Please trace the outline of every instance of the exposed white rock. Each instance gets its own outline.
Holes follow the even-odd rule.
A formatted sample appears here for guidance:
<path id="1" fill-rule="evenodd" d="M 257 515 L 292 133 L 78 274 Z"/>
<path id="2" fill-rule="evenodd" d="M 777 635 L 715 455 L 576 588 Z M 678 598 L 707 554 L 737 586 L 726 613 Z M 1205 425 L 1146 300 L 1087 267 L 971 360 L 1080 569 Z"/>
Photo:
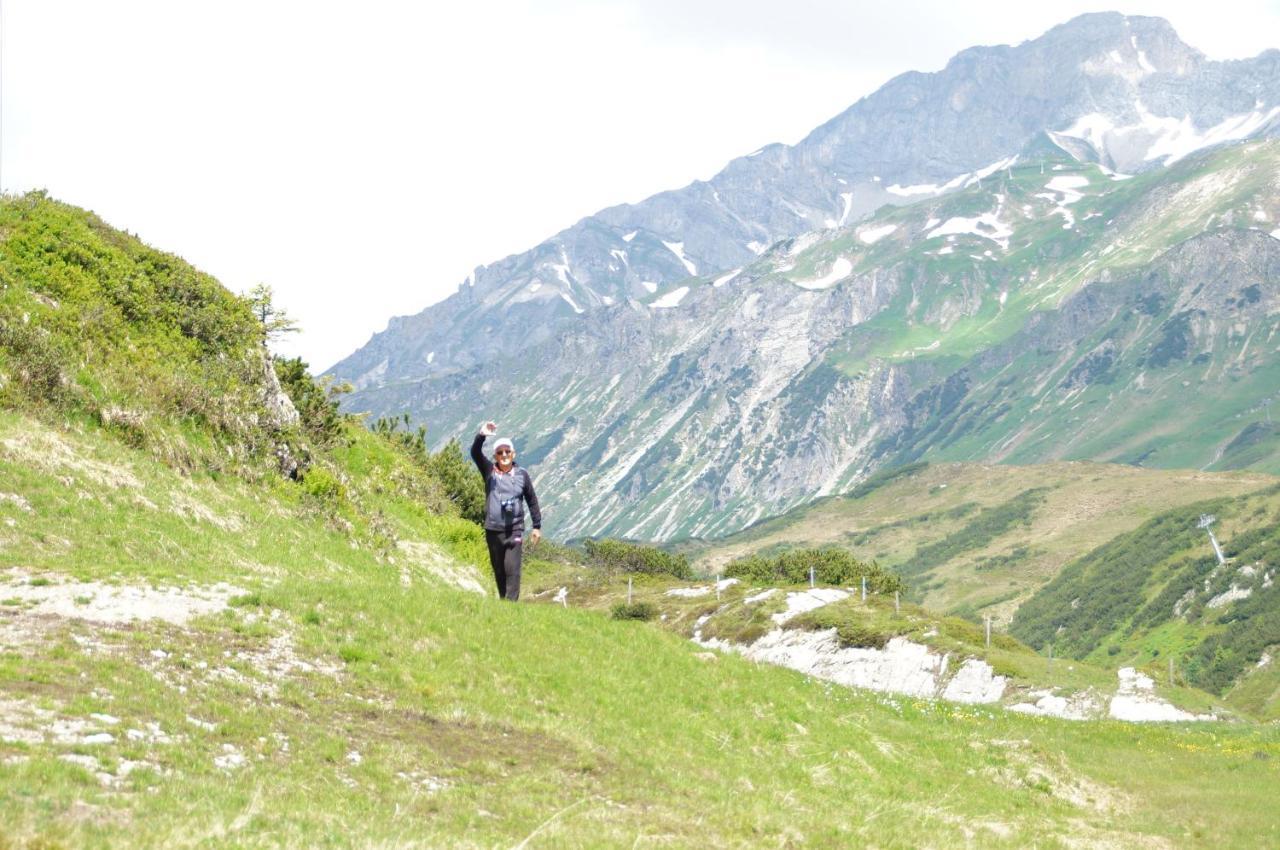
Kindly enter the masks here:
<path id="1" fill-rule="evenodd" d="M 1130 667 L 1118 670 L 1119 687 L 1109 706 L 1109 716 L 1115 719 L 1136 722 L 1174 722 L 1217 719 L 1212 715 L 1196 715 L 1177 708 L 1154 694 L 1154 680 Z"/>
<path id="2" fill-rule="evenodd" d="M 970 658 L 964 661 L 960 668 L 948 683 L 942 694 L 943 699 L 955 702 L 976 704 L 997 702 L 1003 695 L 1006 683 L 1006 677 L 995 674 L 991 665 L 979 659 Z"/>
<path id="3" fill-rule="evenodd" d="M 770 588 L 747 597 L 743 601 L 744 604 L 754 604 L 770 597 L 778 592 L 777 588 Z"/>
<path id="4" fill-rule="evenodd" d="M 1222 607 L 1232 602 L 1243 600 L 1251 596 L 1253 591 L 1253 587 L 1247 587 L 1241 588 L 1234 584 L 1225 591 L 1215 596 L 1206 603 L 1207 608 L 1217 608 Z"/>
<path id="5" fill-rule="evenodd" d="M 1090 691 L 1063 696 L 1056 695 L 1050 690 L 1032 691 L 1031 696 L 1036 698 L 1034 703 L 1023 702 L 1009 706 L 1008 711 L 1039 716 L 1048 716 L 1073 720 L 1086 720 L 1102 715 L 1102 707 L 1094 693 Z"/>
<path id="6" fill-rule="evenodd" d="M 658 308 L 673 308 L 678 306 L 683 300 L 690 290 L 689 286 L 681 286 L 657 299 L 650 304 L 651 307 Z"/>
<path id="7" fill-rule="evenodd" d="M 851 593 L 837 588 L 815 588 L 807 590 L 787 593 L 787 610 L 772 615 L 773 620 L 777 625 L 782 625 L 801 614 L 824 606 L 831 603 L 848 597 Z"/>

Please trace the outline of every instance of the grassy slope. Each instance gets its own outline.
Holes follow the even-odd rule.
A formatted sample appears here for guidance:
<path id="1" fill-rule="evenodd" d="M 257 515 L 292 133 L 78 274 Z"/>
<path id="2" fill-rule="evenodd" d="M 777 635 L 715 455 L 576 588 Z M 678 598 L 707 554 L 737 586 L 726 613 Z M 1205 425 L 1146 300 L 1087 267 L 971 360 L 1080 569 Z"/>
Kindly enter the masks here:
<path id="1" fill-rule="evenodd" d="M 554 606 L 510 605 L 445 587 L 414 572 L 407 588 L 401 582 L 402 557 L 361 546 L 293 490 L 263 490 L 223 478 L 181 478 L 146 454 L 103 439 L 97 428 L 51 428 L 29 418 L 6 413 L 0 423 L 0 467 L 30 503 L 5 530 L 4 561 L 53 580 L 233 582 L 248 592 L 234 609 L 182 628 L 149 622 L 115 628 L 56 618 L 28 622 L 8 605 L 2 623 L 39 631 L 38 643 L 7 642 L 0 660 L 0 697 L 29 699 L 68 720 L 108 712 L 130 727 L 157 722 L 173 744 L 0 745 L 0 846 L 494 846 L 532 839 L 527 846 L 721 845 L 1066 846 L 1081 839 L 1101 845 L 1255 846 L 1280 840 L 1267 805 L 1280 762 L 1277 731 L 1251 726 L 1140 727 L 1033 720 L 996 712 L 851 692 L 729 657 L 703 663 L 687 641 L 648 627 Z M 462 522 L 406 512 L 394 525 L 403 538 L 434 541 L 461 562 L 479 563 L 479 536 Z M 246 662 L 288 634 L 301 656 L 339 670 L 268 677 Z M 151 762 L 110 789 L 59 755 L 90 753 L 109 769 L 127 759 Z M 165 497 L 179 491 L 240 532 L 175 512 Z M 66 447 L 44 468 L 12 446 L 54 442 Z M 246 755 L 247 765 L 226 771 L 213 765 L 229 746 Z M 200 666 L 237 668 L 244 680 L 214 679 Z M 109 471 L 140 486 L 119 488 L 96 474 Z M 277 686 L 274 696 L 254 694 L 263 683 Z M 158 508 L 139 508 L 136 495 L 146 495 Z"/>
<path id="2" fill-rule="evenodd" d="M 581 611 L 499 603 L 432 578 L 439 571 L 476 574 L 484 558 L 478 529 L 454 517 L 411 460 L 387 441 L 345 425 L 331 444 L 311 444 L 316 473 L 295 484 L 271 471 L 271 443 L 307 435 L 272 433 L 255 416 L 254 337 L 242 306 L 175 258 L 159 254 L 73 209 L 30 198 L 3 208 L 0 454 L 0 577 L 10 587 L 80 583 L 86 606 L 109 585 L 201 588 L 225 581 L 239 588 L 231 608 L 177 627 L 153 620 L 117 625 L 32 613 L 12 589 L 0 600 L 0 718 L 27 731 L 74 723 L 113 734 L 109 742 L 0 742 L 0 848 L 130 846 L 636 846 L 647 842 L 684 845 L 1068 846 L 1081 840 L 1103 845 L 1251 846 L 1280 840 L 1267 806 L 1280 758 L 1277 731 L 1253 726 L 1133 727 L 1110 723 L 1078 725 L 846 691 L 729 657 L 708 664 L 679 636 Z M 225 358 L 217 340 L 225 330 L 245 359 Z M 150 727 L 170 740 L 134 740 L 124 730 Z"/>
<path id="3" fill-rule="evenodd" d="M 846 545 L 862 558 L 874 558 L 887 567 L 909 567 L 918 550 L 947 541 L 979 517 L 984 509 L 998 508 L 1034 488 L 1046 488 L 1027 525 L 1016 523 L 994 538 L 973 537 L 971 546 L 959 548 L 937 567 L 911 577 L 915 597 L 929 608 L 942 611 L 985 608 L 1006 621 L 1018 604 L 1056 575 L 1063 565 L 1168 508 L 1211 497 L 1240 494 L 1266 487 L 1276 479 L 1256 473 L 1199 473 L 1073 462 L 1022 467 L 935 463 L 888 482 L 859 497 L 835 497 L 796 510 L 719 541 L 688 547 L 698 567 L 708 572 L 752 551 L 825 544 Z"/>

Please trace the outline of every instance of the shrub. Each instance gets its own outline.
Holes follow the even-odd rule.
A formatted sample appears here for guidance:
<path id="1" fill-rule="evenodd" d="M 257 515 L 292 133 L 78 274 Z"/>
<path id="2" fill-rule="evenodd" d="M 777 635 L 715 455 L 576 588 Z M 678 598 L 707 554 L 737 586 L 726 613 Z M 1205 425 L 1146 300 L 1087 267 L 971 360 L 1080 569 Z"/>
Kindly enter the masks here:
<path id="1" fill-rule="evenodd" d="M 312 467 L 307 470 L 302 479 L 303 491 L 312 496 L 325 500 L 339 500 L 343 498 L 345 490 L 341 482 L 333 473 L 322 467 Z"/>
<path id="2" fill-rule="evenodd" d="M 645 621 L 653 619 L 657 613 L 657 609 L 653 604 L 646 602 L 637 602 L 633 603 L 616 603 L 611 610 L 611 618 L 617 620 L 638 620 Z"/>
<path id="3" fill-rule="evenodd" d="M 599 540 L 588 540 L 584 545 L 588 559 L 588 564 L 594 567 L 630 573 L 663 574 L 686 580 L 693 578 L 693 573 L 686 556 L 670 554 L 654 547 L 609 539 Z"/>
<path id="4" fill-rule="evenodd" d="M 483 523 L 485 506 L 484 482 L 471 460 L 464 454 L 459 441 L 455 438 L 439 451 L 428 456 L 425 462 L 426 470 L 440 481 L 449 499 L 456 504 L 462 517 L 476 523 Z"/>
<path id="5" fill-rule="evenodd" d="M 846 550 L 834 547 L 795 550 L 768 557 L 756 554 L 733 561 L 725 569 L 725 575 L 763 584 L 800 584 L 808 582 L 812 566 L 816 581 L 829 585 L 849 585 L 860 584 L 862 577 L 866 577 L 869 591 L 879 593 L 905 592 L 907 587 L 900 576 L 879 566 L 876 562 L 862 562 Z"/>

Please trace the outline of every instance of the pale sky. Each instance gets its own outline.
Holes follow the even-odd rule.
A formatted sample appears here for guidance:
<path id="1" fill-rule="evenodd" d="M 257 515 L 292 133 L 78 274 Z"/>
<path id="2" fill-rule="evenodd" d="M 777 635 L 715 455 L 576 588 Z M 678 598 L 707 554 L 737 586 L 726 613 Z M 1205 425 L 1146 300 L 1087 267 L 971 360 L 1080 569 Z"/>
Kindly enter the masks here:
<path id="1" fill-rule="evenodd" d="M 1185 41 L 1214 58 L 1243 58 L 1280 44 L 1280 2 L 983 2 L 784 0 L 540 0 L 451 4 L 244 0 L 2 0 L 3 136 L 0 185 L 7 192 L 41 188 L 198 265 L 237 292 L 264 281 L 304 329 L 277 349 L 304 357 L 317 373 L 361 346 L 394 315 L 412 314 L 452 293 L 472 268 L 527 249 L 596 210 L 711 177 L 731 159 L 772 142 L 793 143 L 901 71 L 940 69 L 955 52 L 976 44 L 1020 43 L 1086 10 L 1166 16 Z"/>

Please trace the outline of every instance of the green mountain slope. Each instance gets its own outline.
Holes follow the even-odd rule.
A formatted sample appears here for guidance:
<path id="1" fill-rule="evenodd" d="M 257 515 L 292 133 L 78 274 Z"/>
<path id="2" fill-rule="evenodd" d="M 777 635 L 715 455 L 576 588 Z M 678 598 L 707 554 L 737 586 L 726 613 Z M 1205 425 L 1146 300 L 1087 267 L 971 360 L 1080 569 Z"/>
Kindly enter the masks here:
<path id="1" fill-rule="evenodd" d="M 1280 304 L 1280 140 L 1226 145 L 1131 178 L 1073 160 L 1055 146 L 1037 146 L 963 187 L 902 206 L 886 206 L 863 221 L 784 240 L 741 269 L 710 272 L 659 287 L 652 295 L 600 308 L 567 324 L 530 329 L 532 343 L 520 356 L 418 380 L 364 386 L 357 403 L 378 412 L 411 412 L 445 435 L 473 427 L 478 392 L 489 414 L 512 430 L 557 498 L 548 520 L 564 536 L 604 535 L 665 541 L 722 536 L 823 496 L 846 491 L 877 471 L 923 460 L 1021 464 L 1080 459 L 1164 468 L 1280 472 L 1280 439 L 1266 414 L 1280 384 L 1275 345 Z M 518 393 L 486 392 L 495 373 Z"/>
<path id="2" fill-rule="evenodd" d="M 730 657 L 707 663 L 679 636 L 558 606 L 509 605 L 461 588 L 481 579 L 482 545 L 477 527 L 460 519 L 445 488 L 401 442 L 327 416 L 310 383 L 286 381 L 304 415 L 293 425 L 266 403 L 272 383 L 247 306 L 189 268 L 69 207 L 31 196 L 0 201 L 2 411 L 0 415 L 0 847 L 535 846 L 956 846 L 1249 846 L 1280 841 L 1269 807 L 1280 751 L 1276 729 L 1249 725 L 1148 726 L 1067 723 L 841 689 Z M 296 481 L 279 468 L 282 444 L 301 464 Z"/>
<path id="3" fill-rule="evenodd" d="M 775 551 L 824 544 L 839 545 L 896 570 L 907 578 L 914 598 L 933 610 L 991 614 L 999 624 L 1008 622 L 1016 608 L 1069 563 L 1167 509 L 1216 496 L 1237 496 L 1275 484 L 1275 477 L 1254 473 L 1217 473 L 1145 469 L 1128 466 L 1072 462 L 1028 466 L 943 463 L 902 467 L 871 479 L 847 495 L 823 499 L 720 540 L 690 542 L 682 547 L 704 571 L 714 573 L 730 560 L 754 551 Z"/>
<path id="4" fill-rule="evenodd" d="M 1186 682 L 1224 696 L 1235 692 L 1241 703 L 1265 717 L 1280 717 L 1280 690 L 1273 659 L 1280 644 L 1280 592 L 1275 581 L 1280 568 L 1280 488 L 1273 487 L 1251 495 L 1199 502 L 1166 512 L 1065 566 L 1059 575 L 1018 609 L 1010 628 L 1015 635 L 1037 647 L 1053 646 L 1064 656 L 1143 664 L 1162 659 L 1175 666 Z M 1198 519 L 1204 515 L 1215 515 L 1225 561 L 1220 564 Z"/>

